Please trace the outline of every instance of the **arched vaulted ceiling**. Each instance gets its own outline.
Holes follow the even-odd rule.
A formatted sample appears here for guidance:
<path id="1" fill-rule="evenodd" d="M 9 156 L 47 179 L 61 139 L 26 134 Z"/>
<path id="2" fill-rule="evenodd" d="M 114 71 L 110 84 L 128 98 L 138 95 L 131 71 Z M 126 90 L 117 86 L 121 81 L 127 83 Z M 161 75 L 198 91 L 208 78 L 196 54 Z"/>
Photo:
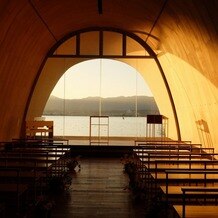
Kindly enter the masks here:
<path id="1" fill-rule="evenodd" d="M 87 0 L 82 1 L 70 0 L 28 0 L 1 0 L 0 5 L 0 100 L 1 105 L 0 110 L 0 140 L 8 140 L 12 138 L 19 137 L 22 131 L 22 126 L 26 118 L 30 102 L 39 78 L 47 59 L 50 49 L 67 35 L 73 32 L 92 27 L 108 27 L 120 29 L 135 34 L 145 41 L 155 52 L 167 79 L 175 104 L 180 126 L 182 139 L 202 143 L 209 147 L 215 146 L 217 150 L 218 138 L 216 131 L 216 122 L 218 118 L 218 66 L 217 62 L 218 36 L 217 14 L 218 6 L 218 1 L 214 0 L 124 0 L 113 0 L 109 1 Z M 163 99 L 164 87 L 161 83 L 156 67 L 149 61 L 137 67 L 149 84 L 154 94 L 159 107 L 162 113 L 171 116 L 169 102 Z M 98 4 L 102 1 L 102 12 Z M 173 132 L 172 137 L 177 137 Z M 148 76 L 148 68 L 151 77 Z M 134 65 L 130 60 L 129 64 Z"/>

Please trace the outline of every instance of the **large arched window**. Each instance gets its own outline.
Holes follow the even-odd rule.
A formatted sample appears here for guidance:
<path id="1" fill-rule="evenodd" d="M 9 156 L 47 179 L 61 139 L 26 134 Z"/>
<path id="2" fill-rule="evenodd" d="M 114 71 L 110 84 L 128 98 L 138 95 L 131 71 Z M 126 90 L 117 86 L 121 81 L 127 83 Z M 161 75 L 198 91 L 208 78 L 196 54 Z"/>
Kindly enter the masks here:
<path id="1" fill-rule="evenodd" d="M 36 87 L 32 96 L 27 117 L 30 119 L 37 115 L 41 116 L 45 105 L 55 85 L 68 68 L 74 65 L 87 60 L 99 58 L 102 59 L 109 59 L 118 60 L 131 66 L 137 70 L 141 74 L 143 79 L 149 84 L 147 85 L 153 84 L 152 91 L 155 97 L 164 98 L 165 103 L 164 112 L 166 116 L 171 118 L 171 123 L 170 127 L 172 131 L 173 138 L 177 137 L 180 141 L 180 133 L 178 120 L 173 99 L 165 75 L 157 58 L 157 54 L 147 45 L 143 39 L 132 33 L 127 32 L 111 28 L 90 28 L 75 32 L 74 32 L 65 37 L 53 46 L 49 53 L 44 66 L 36 82 Z M 43 96 L 42 95 L 42 90 L 44 91 Z M 161 97 L 160 94 L 160 89 L 161 91 Z"/>

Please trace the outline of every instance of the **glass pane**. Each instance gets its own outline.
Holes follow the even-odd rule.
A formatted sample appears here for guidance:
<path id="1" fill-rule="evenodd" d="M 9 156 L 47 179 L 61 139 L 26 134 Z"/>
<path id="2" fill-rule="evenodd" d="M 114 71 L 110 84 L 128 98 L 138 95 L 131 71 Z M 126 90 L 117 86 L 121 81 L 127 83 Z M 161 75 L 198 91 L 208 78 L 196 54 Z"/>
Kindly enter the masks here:
<path id="1" fill-rule="evenodd" d="M 59 46 L 54 53 L 55 54 L 70 55 L 75 55 L 76 53 L 76 37 L 73 37 L 69 39 Z"/>
<path id="2" fill-rule="evenodd" d="M 110 32 L 105 31 L 103 34 L 103 55 L 122 55 L 122 35 L 118 33 Z"/>
<path id="3" fill-rule="evenodd" d="M 99 32 L 98 32 L 92 31 L 94 32 L 89 32 L 81 34 L 80 37 L 80 54 L 83 55 L 98 55 L 99 53 Z"/>

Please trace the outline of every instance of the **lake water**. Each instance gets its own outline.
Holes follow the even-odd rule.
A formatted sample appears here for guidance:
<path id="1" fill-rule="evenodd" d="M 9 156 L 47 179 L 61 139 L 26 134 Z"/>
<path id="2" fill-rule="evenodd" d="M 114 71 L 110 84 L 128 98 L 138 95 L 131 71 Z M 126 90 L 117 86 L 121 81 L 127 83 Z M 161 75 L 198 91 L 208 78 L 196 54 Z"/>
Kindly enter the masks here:
<path id="1" fill-rule="evenodd" d="M 101 127 L 100 129 L 97 124 L 99 119 L 92 119 L 92 123 L 91 127 L 93 136 L 97 134 L 99 130 L 101 131 L 100 135 L 103 136 L 107 135 L 107 131 L 109 131 L 109 136 L 113 136 L 118 137 L 118 136 L 125 137 L 146 137 L 146 117 L 109 117 L 109 119 L 101 119 Z M 90 116 L 44 116 L 46 121 L 54 121 L 54 136 L 90 136 Z M 155 126 L 155 136 L 159 137 L 161 134 L 161 126 Z M 154 134 L 153 132 L 149 134 Z M 109 125 L 106 123 L 109 122 Z"/>

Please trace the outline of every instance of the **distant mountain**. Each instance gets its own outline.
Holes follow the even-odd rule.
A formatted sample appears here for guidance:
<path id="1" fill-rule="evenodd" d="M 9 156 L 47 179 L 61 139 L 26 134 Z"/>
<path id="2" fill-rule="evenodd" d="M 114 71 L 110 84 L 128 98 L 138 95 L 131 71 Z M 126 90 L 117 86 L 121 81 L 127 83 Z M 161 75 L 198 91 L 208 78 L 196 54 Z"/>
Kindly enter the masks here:
<path id="1" fill-rule="evenodd" d="M 62 99 L 54 96 L 50 96 L 45 107 L 43 115 L 60 115 L 83 116 L 92 116 L 99 115 L 99 97 L 89 97 L 81 99 Z M 136 100 L 136 96 L 126 97 L 121 96 L 119 97 L 101 98 L 101 107 L 102 115 L 115 116 L 135 116 Z M 148 114 L 159 114 L 158 108 L 153 97 L 143 96 L 137 96 L 137 108 L 138 116 L 145 116 Z"/>

